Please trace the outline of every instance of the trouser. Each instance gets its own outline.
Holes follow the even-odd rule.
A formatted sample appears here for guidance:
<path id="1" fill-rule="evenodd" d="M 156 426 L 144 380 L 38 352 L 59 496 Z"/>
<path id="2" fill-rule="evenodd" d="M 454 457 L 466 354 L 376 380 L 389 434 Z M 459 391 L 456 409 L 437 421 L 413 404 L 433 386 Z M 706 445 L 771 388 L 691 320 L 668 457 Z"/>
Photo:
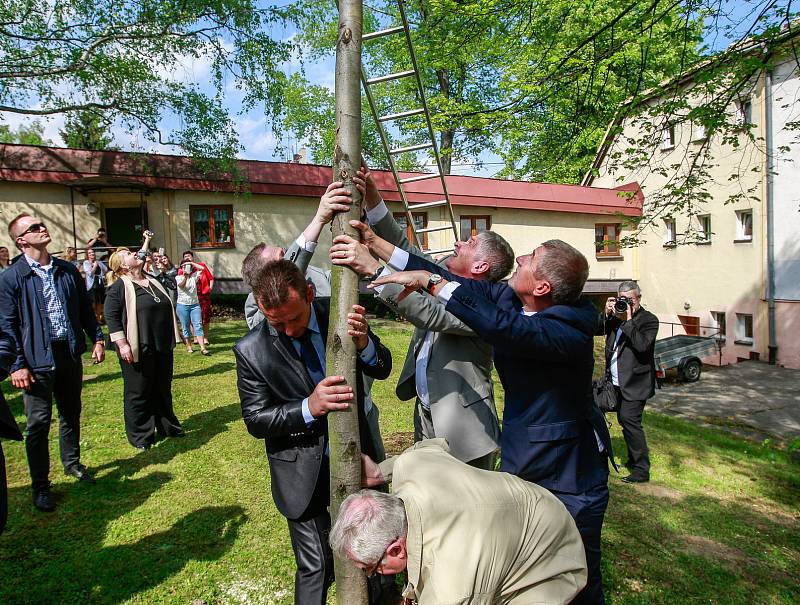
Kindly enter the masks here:
<path id="1" fill-rule="evenodd" d="M 583 493 L 577 494 L 570 494 L 551 491 L 565 506 L 575 521 L 584 545 L 587 563 L 588 573 L 587 583 L 583 590 L 570 602 L 574 605 L 601 605 L 605 603 L 602 587 L 601 564 L 601 534 L 604 516 L 608 504 L 609 494 L 607 483 L 603 483 Z"/>
<path id="2" fill-rule="evenodd" d="M 182 433 L 181 425 L 174 413 L 171 386 L 173 374 L 173 351 L 163 352 L 141 352 L 137 363 L 130 364 L 120 359 L 120 363 L 124 384 L 124 419 L 127 438 L 134 447 L 144 447 L 152 444 L 156 433 L 163 436 L 173 436 Z"/>
<path id="3" fill-rule="evenodd" d="M 617 414 L 617 418 L 622 430 L 627 449 L 627 465 L 633 475 L 649 478 L 650 468 L 649 452 L 643 427 L 642 420 L 643 410 L 647 400 L 635 401 L 626 400 L 622 395 L 620 388 L 615 387 L 619 407 Z"/>
<path id="4" fill-rule="evenodd" d="M 365 413 L 367 424 L 367 428 L 375 455 L 374 461 L 381 462 L 386 459 L 385 450 L 380 431 L 379 422 L 380 410 L 373 404 L 369 411 Z"/>
<path id="5" fill-rule="evenodd" d="M 50 465 L 48 440 L 52 415 L 52 405 L 54 397 L 59 415 L 59 441 L 61 462 L 66 469 L 80 462 L 80 424 L 82 377 L 82 365 L 80 357 L 73 359 L 67 341 L 52 341 L 51 345 L 54 361 L 54 370 L 47 372 L 38 372 L 34 374 L 35 381 L 30 390 L 23 393 L 23 402 L 27 420 L 25 444 L 33 490 L 49 486 L 49 473 Z"/>
<path id="6" fill-rule="evenodd" d="M 201 309 L 199 304 L 185 305 L 180 303 L 176 305 L 176 311 L 181 324 L 182 334 L 186 340 L 191 336 L 189 328 L 190 323 L 195 336 L 201 343 L 204 336 Z"/>
<path id="7" fill-rule="evenodd" d="M 2 534 L 7 522 L 8 503 L 7 480 L 4 455 L 2 445 L 0 442 L 0 534 Z"/>
<path id="8" fill-rule="evenodd" d="M 430 410 L 421 405 L 419 399 L 417 399 L 414 411 L 414 441 L 418 442 L 423 440 L 436 438 L 436 433 Z M 485 470 L 494 470 L 498 452 L 494 451 L 466 462 L 468 465 Z"/>

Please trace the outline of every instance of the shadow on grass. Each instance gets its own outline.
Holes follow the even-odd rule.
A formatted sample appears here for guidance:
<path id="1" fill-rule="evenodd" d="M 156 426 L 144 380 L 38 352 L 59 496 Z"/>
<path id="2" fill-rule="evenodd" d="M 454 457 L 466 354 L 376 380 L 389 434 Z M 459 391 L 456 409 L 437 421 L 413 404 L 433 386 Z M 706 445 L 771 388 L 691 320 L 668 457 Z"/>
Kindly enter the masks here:
<path id="1" fill-rule="evenodd" d="M 227 372 L 236 368 L 235 362 L 217 362 L 212 365 L 200 368 L 196 371 L 180 373 L 173 376 L 173 380 L 188 378 L 195 378 L 205 374 L 219 374 Z"/>

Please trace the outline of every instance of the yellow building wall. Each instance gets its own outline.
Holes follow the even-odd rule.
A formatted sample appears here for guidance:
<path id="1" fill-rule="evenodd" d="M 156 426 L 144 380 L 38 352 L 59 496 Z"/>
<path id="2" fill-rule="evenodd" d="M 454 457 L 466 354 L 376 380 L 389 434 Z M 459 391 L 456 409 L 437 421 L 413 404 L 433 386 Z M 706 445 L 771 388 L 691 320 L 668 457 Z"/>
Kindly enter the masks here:
<path id="1" fill-rule="evenodd" d="M 678 314 L 698 317 L 702 326 L 714 326 L 710 311 L 726 313 L 727 335 L 722 363 L 735 362 L 737 358 L 748 358 L 751 351 L 758 351 L 765 359 L 767 352 L 767 335 L 766 306 L 762 299 L 764 291 L 765 227 L 762 201 L 764 194 L 764 157 L 759 145 L 745 144 L 742 134 L 742 146 L 735 149 L 713 137 L 709 144 L 711 159 L 707 168 L 710 179 L 708 200 L 693 207 L 674 212 L 678 237 L 689 230 L 699 231 L 699 222 L 686 214 L 711 215 L 712 243 L 665 246 L 666 234 L 665 215 L 657 217 L 641 234 L 642 244 L 638 246 L 644 306 L 656 314 L 663 323 L 659 338 L 683 332 L 680 326 L 672 329 L 666 322 L 679 323 Z M 641 185 L 645 200 L 645 210 L 666 183 L 687 174 L 692 155 L 703 142 L 695 140 L 688 123 L 676 126 L 676 146 L 670 150 L 655 149 L 649 165 L 638 171 L 618 171 L 612 174 L 608 159 L 591 185 L 599 187 L 615 187 L 621 182 L 637 181 Z M 741 345 L 736 343 L 736 313 L 754 315 L 754 343 Z M 754 137 L 763 137 L 763 87 L 758 83 L 751 95 L 753 121 L 756 125 Z M 753 214 L 753 237 L 751 242 L 737 242 L 737 210 L 750 210 Z M 642 134 L 630 125 L 626 125 L 622 134 L 606 157 L 631 145 Z M 745 199 L 731 203 L 725 203 L 731 194 L 746 193 Z M 658 173 L 663 169 L 668 173 L 666 177 Z M 736 112 L 736 106 L 732 104 L 729 111 Z M 738 178 L 731 180 L 731 174 L 739 174 Z"/>

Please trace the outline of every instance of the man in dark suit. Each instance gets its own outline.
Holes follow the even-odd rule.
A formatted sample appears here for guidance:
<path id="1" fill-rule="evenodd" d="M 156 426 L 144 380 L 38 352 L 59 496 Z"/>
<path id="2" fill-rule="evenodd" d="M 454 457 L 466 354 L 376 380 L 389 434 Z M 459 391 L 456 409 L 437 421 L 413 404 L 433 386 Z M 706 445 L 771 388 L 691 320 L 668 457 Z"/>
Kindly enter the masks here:
<path id="1" fill-rule="evenodd" d="M 617 297 L 608 297 L 604 313 L 600 313 L 597 334 L 606 336 L 605 358 L 607 371 L 615 388 L 618 404 L 617 418 L 622 430 L 627 448 L 627 460 L 625 464 L 631 473 L 621 480 L 630 483 L 640 483 L 649 481 L 650 471 L 649 453 L 642 423 L 642 415 L 646 400 L 655 394 L 655 373 L 654 354 L 655 342 L 659 328 L 659 322 L 656 316 L 641 306 L 641 291 L 636 281 L 625 281 L 618 286 L 618 295 L 627 299 L 628 303 L 625 312 L 616 313 L 614 308 Z"/>
<path id="2" fill-rule="evenodd" d="M 401 283 L 408 291 L 424 289 L 446 303 L 446 310 L 463 321 L 483 339 L 493 345 L 495 365 L 505 390 L 500 469 L 546 487 L 560 500 L 574 518 L 586 549 L 588 584 L 572 603 L 604 604 L 600 565 L 601 530 L 608 499 L 608 458 L 611 452 L 610 437 L 602 415 L 593 401 L 591 387 L 596 309 L 580 295 L 588 275 L 588 263 L 582 254 L 564 241 L 549 240 L 527 255 L 517 258 L 518 267 L 506 285 L 462 278 L 425 259 L 411 255 L 399 267 L 391 264 L 394 247 L 376 237 L 365 225 L 358 223 L 362 238 L 377 255 L 400 272 L 375 280 L 372 284 Z"/>
<path id="3" fill-rule="evenodd" d="M 237 383 L 245 425 L 254 437 L 264 439 L 271 473 L 272 496 L 278 509 L 287 519 L 297 566 L 295 581 L 295 603 L 299 605 L 323 605 L 333 576 L 332 557 L 327 537 L 330 526 L 327 417 L 328 412 L 346 409 L 351 403 L 358 406 L 362 448 L 365 454 L 373 455 L 363 413 L 362 372 L 377 379 L 387 379 L 391 370 L 391 353 L 368 328 L 363 307 L 355 305 L 348 317 L 349 334 L 354 337 L 358 352 L 356 392 L 339 376 L 325 376 L 325 345 L 328 330 L 329 299 L 315 298 L 313 285 L 307 284 L 304 274 L 290 261 L 280 260 L 265 265 L 252 282 L 255 298 L 266 319 L 236 343 L 234 350 L 237 362 Z"/>
<path id="4" fill-rule="evenodd" d="M 104 337 L 91 306 L 86 290 L 85 281 L 72 263 L 51 257 L 47 249 L 51 239 L 45 222 L 23 212 L 9 223 L 8 232 L 22 253 L 21 258 L 0 276 L 0 330 L 10 335 L 14 342 L 16 356 L 10 367 L 11 383 L 24 391 L 23 399 L 27 421 L 25 445 L 32 480 L 33 504 L 38 510 L 49 512 L 56 508 L 50 489 L 49 473 L 50 461 L 48 444 L 54 398 L 59 412 L 59 447 L 65 474 L 92 485 L 94 480 L 80 459 L 80 425 L 82 378 L 82 355 L 86 350 L 86 336 L 93 342 L 92 357 L 98 363 L 104 360 Z"/>
<path id="5" fill-rule="evenodd" d="M 0 439 L 9 439 L 21 441 L 23 438 L 14 418 L 9 409 L 3 395 L 0 390 Z M 13 341 L 10 336 L 0 330 L 0 382 L 5 379 L 8 369 L 16 357 Z M 1 441 L 0 444 L 0 535 L 6 526 L 8 507 L 5 461 Z"/>

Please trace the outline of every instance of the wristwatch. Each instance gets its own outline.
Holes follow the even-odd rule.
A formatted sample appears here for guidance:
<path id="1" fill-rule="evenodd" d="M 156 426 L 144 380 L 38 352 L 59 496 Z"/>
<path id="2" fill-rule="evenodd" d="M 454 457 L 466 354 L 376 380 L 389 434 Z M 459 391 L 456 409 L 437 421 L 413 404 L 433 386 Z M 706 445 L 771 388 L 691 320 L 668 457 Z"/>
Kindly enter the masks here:
<path id="1" fill-rule="evenodd" d="M 362 279 L 368 283 L 372 283 L 373 282 L 380 277 L 382 273 L 384 268 L 383 266 L 379 266 L 377 270 L 372 274 L 364 277 Z"/>
<path id="2" fill-rule="evenodd" d="M 438 274 L 431 274 L 429 278 L 428 282 L 425 288 L 429 293 L 432 293 L 433 288 L 437 285 L 443 281 L 443 277 Z"/>

